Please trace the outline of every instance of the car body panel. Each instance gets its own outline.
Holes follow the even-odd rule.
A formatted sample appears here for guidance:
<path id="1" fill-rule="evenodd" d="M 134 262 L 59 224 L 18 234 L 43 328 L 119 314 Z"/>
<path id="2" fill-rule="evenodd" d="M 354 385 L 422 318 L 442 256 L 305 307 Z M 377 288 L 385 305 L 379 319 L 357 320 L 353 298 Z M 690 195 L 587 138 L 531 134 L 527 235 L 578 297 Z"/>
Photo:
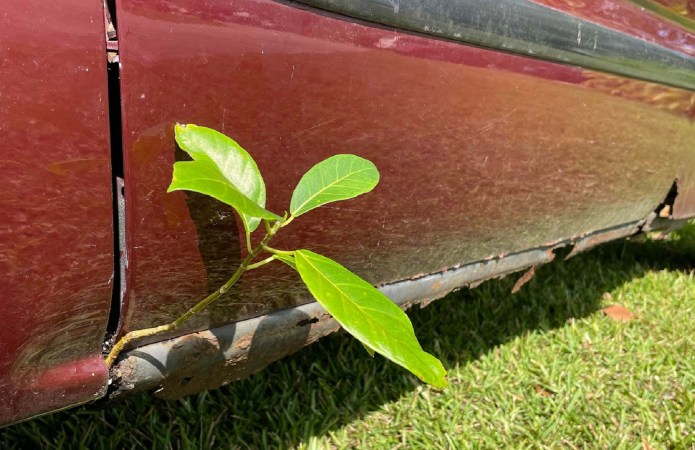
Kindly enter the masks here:
<path id="1" fill-rule="evenodd" d="M 118 6 L 123 108 L 128 269 L 122 332 L 170 321 L 224 281 L 241 255 L 239 227 L 230 209 L 196 195 L 165 192 L 177 154 L 173 139 L 174 122 L 208 125 L 232 136 L 255 156 L 268 184 L 269 208 L 280 213 L 288 206 L 291 190 L 305 169 L 331 154 L 349 152 L 372 159 L 383 174 L 377 190 L 348 204 L 328 207 L 298 219 L 278 246 L 308 247 L 338 259 L 377 285 L 415 278 L 502 254 L 512 253 L 642 219 L 662 202 L 682 167 L 693 167 L 692 92 L 671 87 L 378 27 L 299 6 L 260 0 L 223 3 L 120 0 Z M 297 278 L 279 264 L 262 273 L 249 273 L 235 291 L 180 330 L 179 334 L 265 314 L 311 301 Z"/>
<path id="2" fill-rule="evenodd" d="M 113 241 L 109 136 L 108 124 L 103 9 L 100 0 L 50 2 L 29 0 L 20 2 L 5 2 L 0 20 L 0 133 L 3 137 L 0 164 L 0 208 L 4 217 L 0 223 L 0 300 L 2 323 L 0 330 L 0 424 L 91 400 L 104 393 L 108 375 L 101 353 L 110 304 L 113 272 Z"/>
<path id="3" fill-rule="evenodd" d="M 174 398 L 241 378 L 337 329 L 337 324 L 313 301 L 296 276 L 280 264 L 246 274 L 235 289 L 176 332 L 136 342 L 137 347 L 121 357 L 110 375 L 101 355 L 111 302 L 115 307 L 110 332 L 122 333 L 171 321 L 227 279 L 244 252 L 242 228 L 230 208 L 196 193 L 166 193 L 173 162 L 186 157 L 174 144 L 173 128 L 176 121 L 210 126 L 233 136 L 255 157 L 267 183 L 270 210 L 287 210 L 292 189 L 307 168 L 331 154 L 350 152 L 374 160 L 382 175 L 378 189 L 349 203 L 328 205 L 296 220 L 273 245 L 280 247 L 307 247 L 337 259 L 373 283 L 402 307 L 432 301 L 451 290 L 552 261 L 558 247 L 573 246 L 569 257 L 602 242 L 648 231 L 656 212 L 677 220 L 695 216 L 695 97 L 692 91 L 694 43 L 692 20 L 647 0 L 562 2 L 547 0 L 377 2 L 383 8 L 403 7 L 393 22 L 349 8 L 375 2 L 319 0 L 303 2 L 335 9 L 332 13 L 296 2 L 177 0 L 54 1 L 33 0 L 6 5 L 0 23 L 0 126 L 4 136 L 0 204 L 6 215 L 0 226 L 0 300 L 7 325 L 0 329 L 0 425 L 104 396 L 112 375 L 112 397 L 155 387 L 163 398 Z M 456 35 L 460 20 L 437 20 L 425 10 L 411 17 L 432 22 L 403 22 L 419 4 L 455 8 L 477 5 L 482 19 Z M 553 39 L 533 41 L 536 28 L 518 29 L 527 19 L 552 18 Z M 125 196 L 119 190 L 117 212 L 112 206 L 111 177 L 119 174 L 122 141 Z M 122 280 L 114 276 L 114 230 L 119 231 Z M 497 9 L 503 13 L 504 27 L 487 27 Z M 121 82 L 106 76 L 107 47 L 113 75 L 120 69 Z M 104 15 L 117 20 L 117 30 L 105 33 Z M 120 106 L 123 117 L 107 117 Z"/>

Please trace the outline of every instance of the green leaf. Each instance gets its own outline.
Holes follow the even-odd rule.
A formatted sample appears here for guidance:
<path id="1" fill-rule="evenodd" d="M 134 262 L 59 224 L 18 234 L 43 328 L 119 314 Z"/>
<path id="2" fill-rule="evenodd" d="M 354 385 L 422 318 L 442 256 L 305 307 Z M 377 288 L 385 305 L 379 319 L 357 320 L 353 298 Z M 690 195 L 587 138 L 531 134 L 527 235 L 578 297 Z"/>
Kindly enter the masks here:
<path id="1" fill-rule="evenodd" d="M 177 124 L 175 128 L 175 135 L 178 145 L 192 157 L 194 161 L 210 161 L 216 166 L 223 178 L 245 197 L 260 207 L 265 209 L 266 194 L 265 185 L 259 170 L 253 158 L 236 142 L 227 136 L 210 128 L 189 124 L 185 125 Z M 236 205 L 216 197 L 212 193 L 195 190 L 216 198 L 236 208 L 247 231 L 252 232 L 259 226 L 261 218 L 269 218 L 265 216 L 255 216 L 243 210 Z M 273 214 L 269 220 L 279 220 L 279 217 Z M 178 181 L 183 181 L 180 177 Z"/>
<path id="2" fill-rule="evenodd" d="M 371 191 L 379 181 L 379 172 L 373 163 L 363 158 L 354 155 L 340 154 L 331 157 L 315 165 L 303 176 L 295 189 L 291 200 L 290 211 L 291 215 L 298 216 L 327 203 L 349 199 Z"/>
<path id="3" fill-rule="evenodd" d="M 363 346 L 370 356 L 373 358 L 375 354 L 374 350 L 367 345 L 363 343 L 362 344 Z"/>
<path id="4" fill-rule="evenodd" d="M 172 182 L 167 191 L 186 190 L 193 191 L 208 195 L 235 208 L 241 215 L 272 220 L 281 220 L 280 217 L 266 210 L 247 197 L 225 178 L 214 163 L 208 160 L 203 159 L 195 161 L 175 162 L 174 167 Z"/>
<path id="5" fill-rule="evenodd" d="M 423 351 L 416 337 L 410 320 L 400 308 L 374 287 L 333 260 L 307 250 L 296 250 L 293 255 L 299 274 L 313 296 L 346 330 L 366 346 L 410 371 L 422 380 L 437 387 L 447 387 L 446 372 L 439 359 Z"/>
<path id="6" fill-rule="evenodd" d="M 295 270 L 297 270 L 296 264 L 293 256 L 284 254 L 276 253 L 275 258 L 283 262 Z"/>

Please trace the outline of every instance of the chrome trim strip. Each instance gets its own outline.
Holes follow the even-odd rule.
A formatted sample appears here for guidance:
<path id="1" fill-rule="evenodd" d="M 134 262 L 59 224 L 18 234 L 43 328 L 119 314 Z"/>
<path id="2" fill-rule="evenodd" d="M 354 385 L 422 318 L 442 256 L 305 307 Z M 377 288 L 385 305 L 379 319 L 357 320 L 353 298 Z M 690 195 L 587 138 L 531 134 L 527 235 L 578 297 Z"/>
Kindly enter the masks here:
<path id="1" fill-rule="evenodd" d="M 661 46 L 526 0 L 296 0 L 306 5 L 375 23 L 467 43 L 584 67 L 596 70 L 695 90 L 695 58 Z"/>

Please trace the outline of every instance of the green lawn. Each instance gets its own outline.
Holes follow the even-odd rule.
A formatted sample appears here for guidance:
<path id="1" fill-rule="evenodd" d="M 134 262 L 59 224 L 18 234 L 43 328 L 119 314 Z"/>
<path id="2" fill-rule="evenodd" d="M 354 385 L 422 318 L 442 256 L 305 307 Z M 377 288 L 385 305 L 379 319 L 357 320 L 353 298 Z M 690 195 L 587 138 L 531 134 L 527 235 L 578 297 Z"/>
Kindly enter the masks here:
<path id="1" fill-rule="evenodd" d="M 695 449 L 695 223 L 664 241 L 612 243 L 566 262 L 557 262 L 539 269 L 535 278 L 516 295 L 509 294 L 516 277 L 486 283 L 475 289 L 461 291 L 410 314 L 423 347 L 441 357 L 449 371 L 450 387 L 442 392 L 426 387 L 400 368 L 379 358 L 371 359 L 360 345 L 345 335 L 333 335 L 245 381 L 209 393 L 169 403 L 143 396 L 100 410 L 78 408 L 0 430 L 0 448 L 86 448 L 356 448 L 379 449 L 402 448 L 556 448 Z M 603 307 L 620 303 L 633 313 L 634 319 L 621 323 L 602 314 Z"/>

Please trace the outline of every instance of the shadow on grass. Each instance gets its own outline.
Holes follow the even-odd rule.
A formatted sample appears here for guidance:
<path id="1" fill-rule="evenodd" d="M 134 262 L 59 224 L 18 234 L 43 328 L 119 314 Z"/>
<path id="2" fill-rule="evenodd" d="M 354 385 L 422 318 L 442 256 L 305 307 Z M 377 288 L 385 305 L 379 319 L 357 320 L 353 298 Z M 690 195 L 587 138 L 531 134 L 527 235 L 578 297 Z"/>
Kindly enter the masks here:
<path id="1" fill-rule="evenodd" d="M 163 402 L 144 395 L 101 410 L 82 408 L 56 414 L 0 430 L 0 448 L 264 448 L 293 447 L 315 436 L 324 435 L 403 396 L 417 395 L 418 381 L 403 370 L 379 357 L 371 359 L 357 342 L 344 335 L 331 336 L 296 354 L 272 365 L 257 375 L 218 390 L 174 402 Z M 415 308 L 410 315 L 423 347 L 441 358 L 447 368 L 466 365 L 512 339 L 530 333 L 541 333 L 563 326 L 571 319 L 579 319 L 594 313 L 600 308 L 604 295 L 650 271 L 666 270 L 690 272 L 695 268 L 695 224 L 691 224 L 668 241 L 624 242 L 609 244 L 566 262 L 558 261 L 539 269 L 535 277 L 516 295 L 509 294 L 517 277 L 484 283 L 476 289 L 454 293 L 422 310 Z"/>

